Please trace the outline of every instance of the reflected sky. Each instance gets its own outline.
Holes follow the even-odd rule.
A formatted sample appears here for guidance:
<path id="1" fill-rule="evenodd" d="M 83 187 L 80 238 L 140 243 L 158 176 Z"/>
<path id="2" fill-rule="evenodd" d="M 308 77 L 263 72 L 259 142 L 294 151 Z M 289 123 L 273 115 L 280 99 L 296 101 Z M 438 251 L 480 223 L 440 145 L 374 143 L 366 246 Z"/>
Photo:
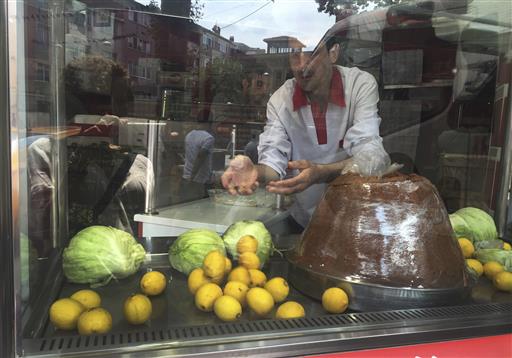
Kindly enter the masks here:
<path id="1" fill-rule="evenodd" d="M 313 0 L 275 0 L 272 4 L 271 0 L 199 0 L 204 5 L 203 15 L 199 22 L 201 26 L 210 29 L 216 24 L 221 27 L 221 35 L 226 38 L 234 36 L 236 42 L 242 42 L 249 46 L 265 49 L 267 44 L 263 42 L 264 38 L 286 35 L 296 37 L 307 46 L 307 50 L 312 50 L 324 34 L 335 22 L 335 17 L 317 11 L 317 3 Z M 236 24 L 230 25 L 258 9 L 262 8 Z M 151 0 L 138 0 L 138 2 L 147 5 Z"/>

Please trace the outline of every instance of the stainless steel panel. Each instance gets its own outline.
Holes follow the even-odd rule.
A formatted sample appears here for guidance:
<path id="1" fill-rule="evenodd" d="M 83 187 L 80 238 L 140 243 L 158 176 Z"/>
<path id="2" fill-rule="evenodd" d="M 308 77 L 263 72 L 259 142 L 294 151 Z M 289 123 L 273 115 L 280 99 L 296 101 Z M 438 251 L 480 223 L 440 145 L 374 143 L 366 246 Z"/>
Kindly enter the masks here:
<path id="1" fill-rule="evenodd" d="M 4 154 L 0 156 L 0 201 L 0 243 L 0 251 L 3 255 L 0 265 L 0 323 L 0 357 L 12 357 L 15 353 L 15 329 L 14 292 L 13 269 L 13 258 L 11 254 L 13 250 L 12 221 L 11 192 L 11 178 L 9 174 L 11 170 L 10 145 L 10 117 L 8 57 L 8 14 L 7 10 L 8 2 L 0 2 L 0 127 L 0 151 Z"/>
<path id="2" fill-rule="evenodd" d="M 501 168 L 502 178 L 497 196 L 496 213 L 496 217 L 498 233 L 498 236 L 502 238 L 505 236 L 507 221 L 507 208 L 509 201 L 510 190 L 511 186 L 512 164 L 512 98 L 509 97 L 505 120 L 506 124 L 503 153 L 501 163 Z M 512 84 L 512 73 L 510 80 Z M 509 211 L 512 208 L 508 208 Z"/>
<path id="3" fill-rule="evenodd" d="M 60 129 L 66 125 L 64 86 L 65 46 L 65 2 L 57 1 L 50 1 L 48 5 L 49 24 L 50 32 L 50 83 L 51 99 L 50 118 L 53 118 L 52 124 L 52 128 L 57 134 Z M 67 152 L 66 141 L 59 138 L 55 135 L 50 137 L 52 141 L 51 166 L 53 191 L 52 204 L 52 243 L 54 248 L 59 246 L 67 240 L 68 236 L 68 205 L 67 192 L 68 188 L 67 181 L 67 161 L 63 159 L 67 157 Z"/>

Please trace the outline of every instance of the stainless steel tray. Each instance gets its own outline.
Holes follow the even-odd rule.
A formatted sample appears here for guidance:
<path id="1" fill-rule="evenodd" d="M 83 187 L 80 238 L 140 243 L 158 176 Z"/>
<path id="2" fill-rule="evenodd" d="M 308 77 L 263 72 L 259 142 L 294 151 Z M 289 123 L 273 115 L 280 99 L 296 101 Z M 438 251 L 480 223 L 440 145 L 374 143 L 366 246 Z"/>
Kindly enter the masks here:
<path id="1" fill-rule="evenodd" d="M 343 289 L 349 297 L 349 309 L 356 311 L 377 311 L 441 306 L 462 304 L 468 302 L 471 291 L 471 286 L 458 288 L 446 289 L 423 289 L 390 287 L 381 285 L 369 284 L 348 281 L 331 276 L 319 273 L 300 267 L 289 261 L 288 278 L 290 283 L 299 291 L 308 296 L 321 301 L 321 294 L 329 287 L 339 287 Z"/>

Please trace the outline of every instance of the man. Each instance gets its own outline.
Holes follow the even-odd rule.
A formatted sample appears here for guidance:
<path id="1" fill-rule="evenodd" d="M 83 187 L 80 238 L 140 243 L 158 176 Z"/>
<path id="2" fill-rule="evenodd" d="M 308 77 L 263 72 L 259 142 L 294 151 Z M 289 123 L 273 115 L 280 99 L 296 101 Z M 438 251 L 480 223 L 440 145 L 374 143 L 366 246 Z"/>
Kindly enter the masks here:
<path id="1" fill-rule="evenodd" d="M 250 195 L 260 183 L 264 183 L 269 193 L 288 194 L 296 193 L 295 203 L 291 210 L 292 216 L 302 227 L 306 226 L 314 209 L 321 198 L 327 183 L 339 175 L 343 169 L 353 165 L 353 156 L 370 159 L 367 163 L 374 167 L 383 167 L 383 163 L 387 163 L 389 158 L 384 150 L 379 132 L 380 119 L 377 113 L 378 93 L 376 81 L 371 75 L 356 68 L 347 68 L 335 65 L 339 51 L 339 45 L 333 36 L 321 42 L 311 55 L 300 52 L 292 53 L 290 63 L 294 78 L 287 81 L 278 89 L 270 99 L 267 106 L 267 123 L 261 136 L 258 148 L 260 162 L 255 166 L 247 157 L 241 156 L 235 158 L 221 178 L 223 186 L 232 194 Z M 292 172 L 293 177 L 287 179 L 287 170 Z"/>
<path id="2" fill-rule="evenodd" d="M 185 136 L 185 163 L 183 173 L 183 180 L 181 188 L 181 192 L 183 201 L 187 201 L 202 198 L 207 196 L 207 190 L 213 181 L 212 160 L 212 154 L 215 141 L 213 136 L 205 130 L 192 130 Z"/>

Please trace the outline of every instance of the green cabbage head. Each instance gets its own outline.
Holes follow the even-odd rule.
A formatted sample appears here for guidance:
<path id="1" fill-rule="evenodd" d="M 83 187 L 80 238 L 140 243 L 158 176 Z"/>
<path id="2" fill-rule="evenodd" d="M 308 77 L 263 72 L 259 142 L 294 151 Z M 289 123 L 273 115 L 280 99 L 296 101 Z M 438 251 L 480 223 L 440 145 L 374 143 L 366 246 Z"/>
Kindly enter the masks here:
<path id="1" fill-rule="evenodd" d="M 262 267 L 273 252 L 274 248 L 270 233 L 261 221 L 255 221 L 245 220 L 234 223 L 230 226 L 223 235 L 223 239 L 228 252 L 235 260 L 238 259 L 237 244 L 239 240 L 242 236 L 249 235 L 253 236 L 258 242 L 258 247 L 256 253 L 260 260 Z"/>
<path id="2" fill-rule="evenodd" d="M 91 226 L 77 233 L 71 240 L 68 247 L 64 249 L 63 256 L 63 266 L 64 274 L 70 282 L 79 283 L 88 283 L 94 286 L 101 286 L 107 284 L 112 279 L 120 279 L 131 275 L 137 271 L 145 258 L 145 250 L 130 234 L 116 228 L 103 226 Z"/>
<path id="3" fill-rule="evenodd" d="M 191 229 L 181 234 L 171 246 L 169 249 L 169 260 L 172 267 L 177 270 L 187 275 L 196 268 L 201 267 L 205 257 L 210 251 L 219 250 L 224 255 L 226 255 L 224 244 L 221 237 L 214 231 L 207 229 Z"/>
<path id="4" fill-rule="evenodd" d="M 506 271 L 512 272 L 512 251 L 508 251 L 500 249 L 482 249 L 475 251 L 474 257 L 484 264 L 490 261 L 495 261 L 503 265 Z"/>
<path id="5" fill-rule="evenodd" d="M 468 207 L 459 210 L 449 216 L 452 227 L 457 237 L 464 237 L 475 243 L 475 242 L 493 240 L 497 239 L 498 237 L 496 226 L 492 217 L 484 211 L 480 209 L 472 207 Z"/>

